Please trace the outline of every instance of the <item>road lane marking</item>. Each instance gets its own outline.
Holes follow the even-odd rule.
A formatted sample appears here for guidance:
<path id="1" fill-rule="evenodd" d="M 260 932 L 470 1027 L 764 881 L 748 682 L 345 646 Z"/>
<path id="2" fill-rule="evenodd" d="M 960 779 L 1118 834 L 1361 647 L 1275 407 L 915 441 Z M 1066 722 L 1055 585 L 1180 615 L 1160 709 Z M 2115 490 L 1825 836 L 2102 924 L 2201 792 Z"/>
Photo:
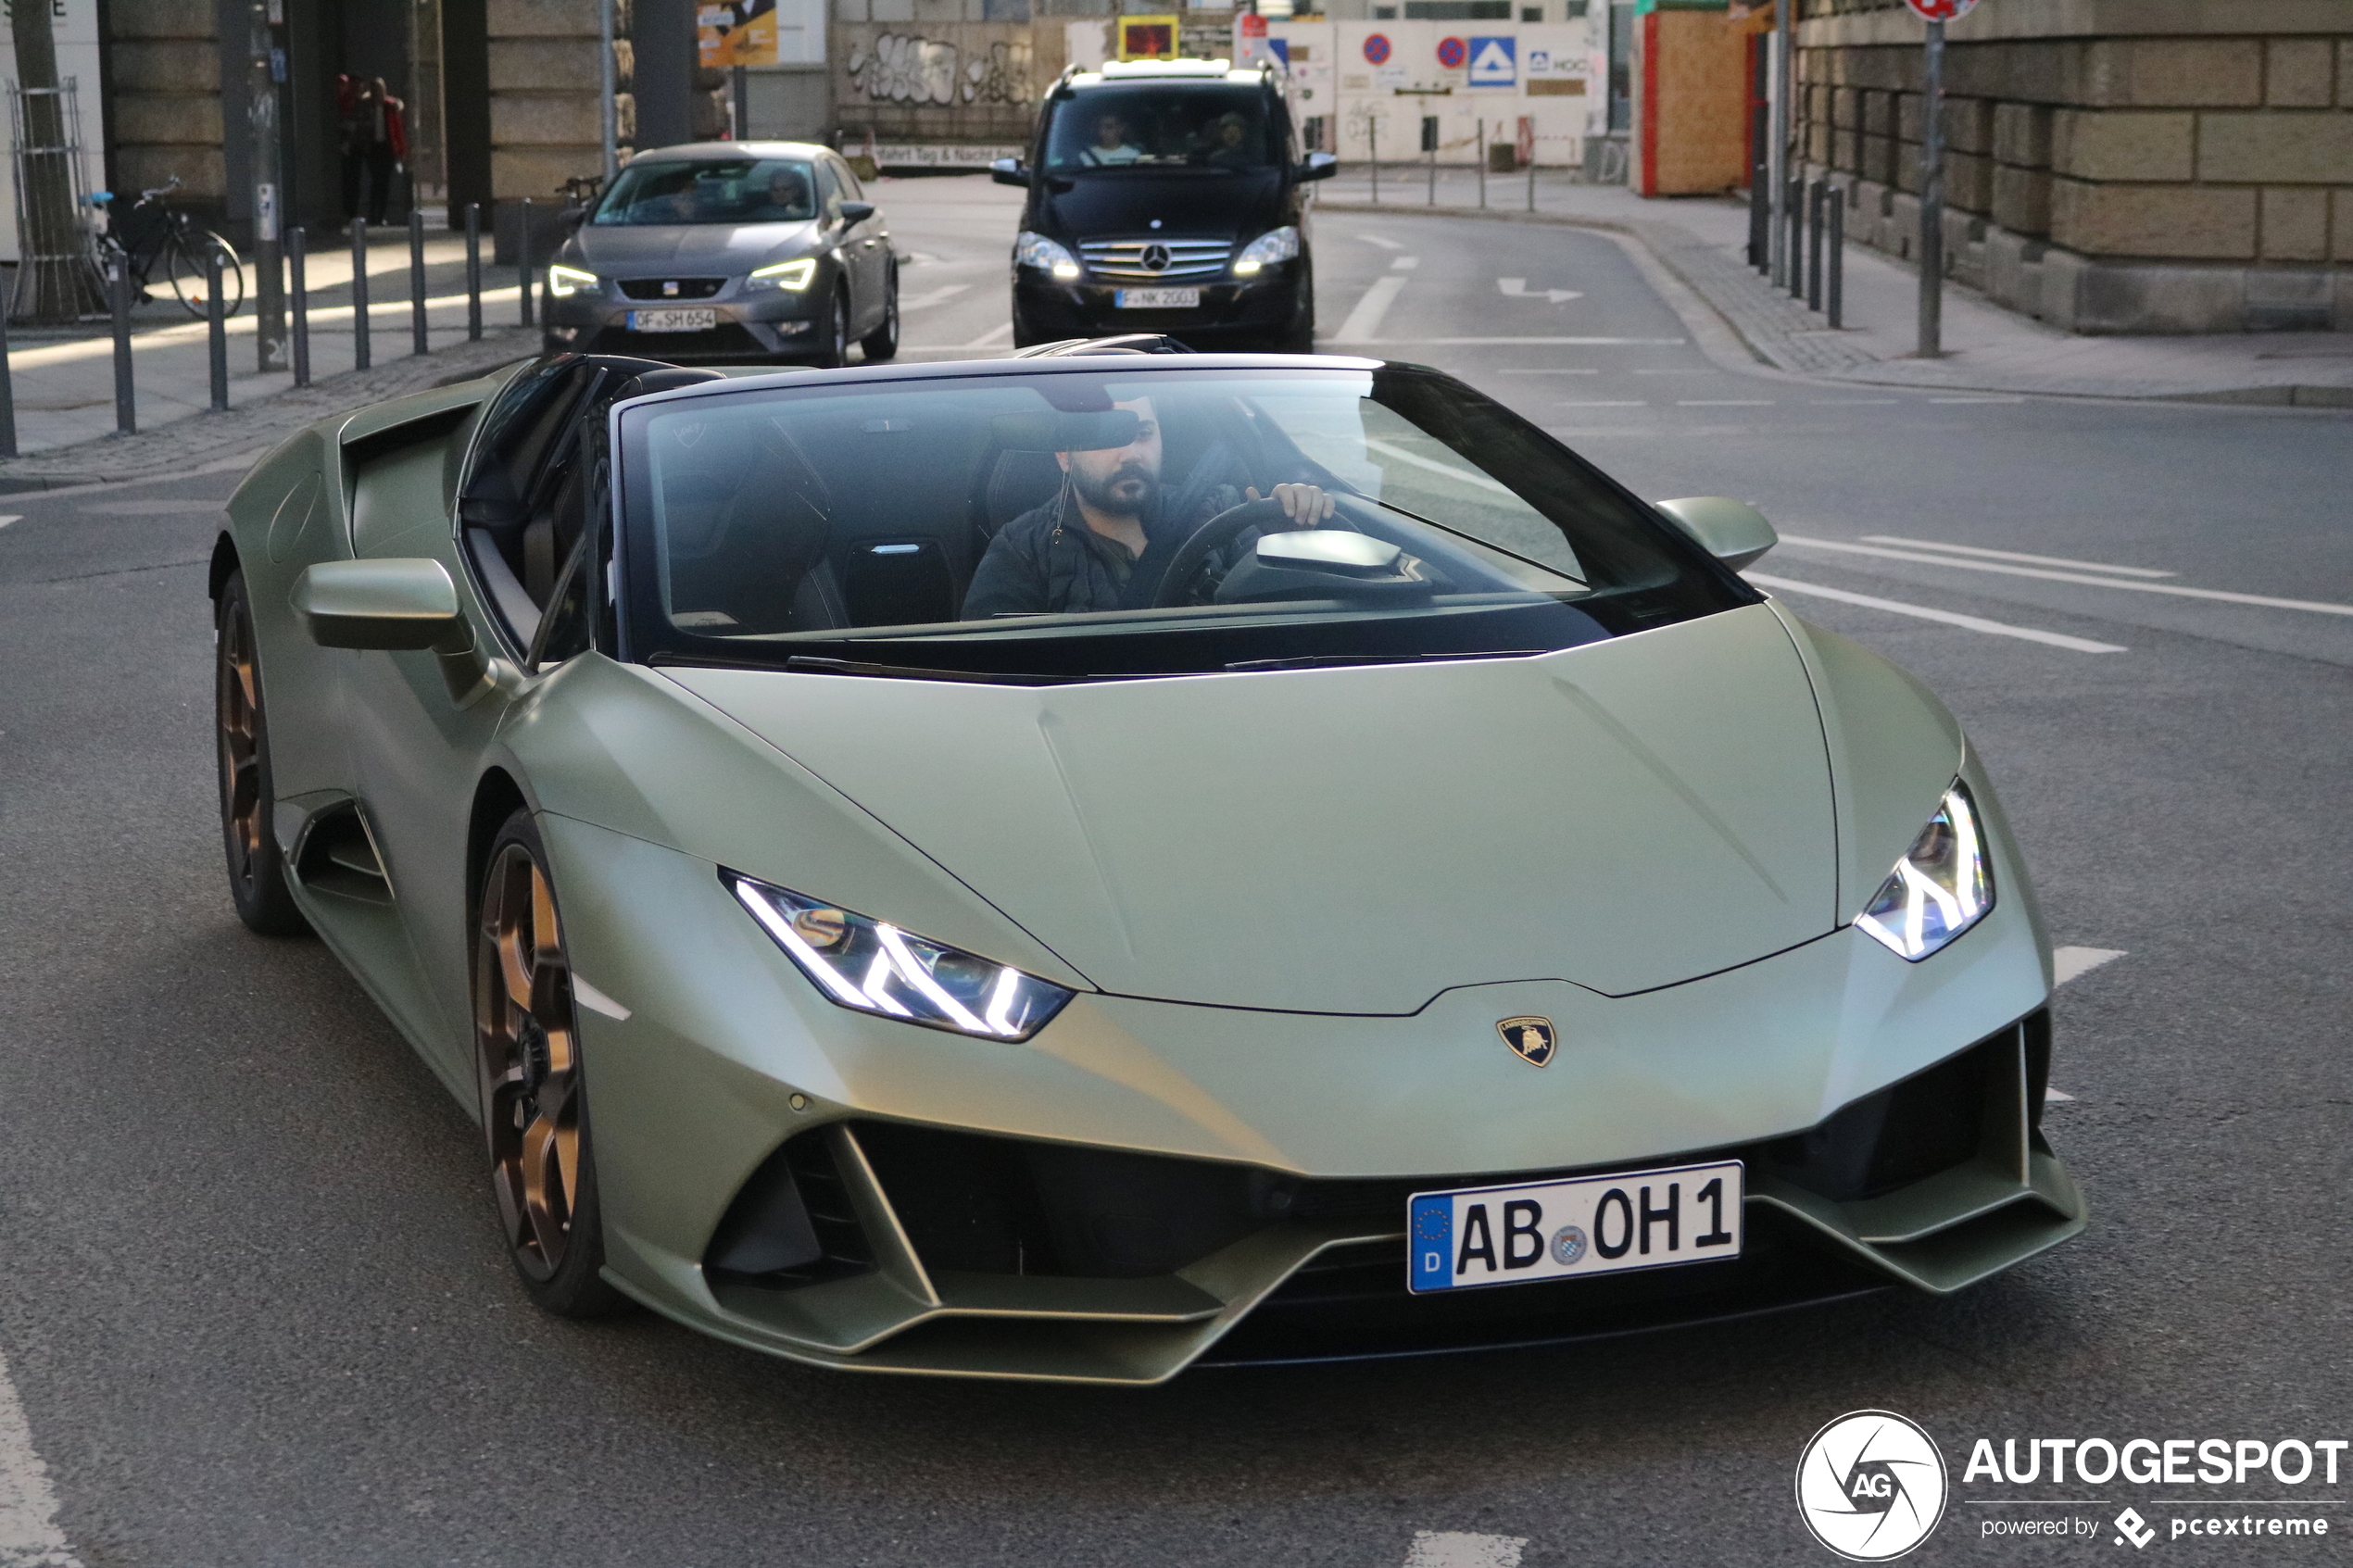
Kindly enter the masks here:
<path id="1" fill-rule="evenodd" d="M 2014 565 L 1781 533 L 1780 543 L 1898 560 L 2161 595 L 2341 616 L 2353 616 L 2353 604 L 2305 601 L 2174 584 L 2100 577 Z"/>
<path id="2" fill-rule="evenodd" d="M 969 290 L 975 285 L 969 283 L 948 283 L 912 296 L 902 296 L 899 302 L 901 312 L 939 303 Z"/>
<path id="3" fill-rule="evenodd" d="M 2062 985 L 2126 955 L 2124 950 L 2113 950 L 2086 947 L 2072 946 L 2057 947 L 2054 952 L 2054 985 Z"/>
<path id="4" fill-rule="evenodd" d="M 1403 1568 L 1519 1568 L 1527 1538 L 1463 1532 L 1416 1531 Z"/>
<path id="5" fill-rule="evenodd" d="M 1352 236 L 1362 242 L 1389 250 L 1401 250 L 1404 248 L 1403 243 L 1381 236 L 1362 233 Z"/>
<path id="6" fill-rule="evenodd" d="M 621 1022 L 627 1022 L 633 1015 L 632 1010 L 586 981 L 575 972 L 570 978 L 575 1000 L 591 1010 Z"/>
<path id="7" fill-rule="evenodd" d="M 2011 551 L 1888 535 L 1864 535 L 1863 541 L 1969 556 L 2041 565 L 2073 568 L 2136 578 L 2159 579 L 2179 576 L 2175 571 L 2120 566 Z"/>
<path id="8" fill-rule="evenodd" d="M 1010 320 L 959 346 L 968 349 L 975 349 L 1004 345 L 1011 344 L 1013 329 Z"/>
<path id="9" fill-rule="evenodd" d="M 1783 592 L 1815 596 L 1841 602 L 1939 622 L 1987 634 L 2011 637 L 2085 653 L 2108 653 L 2128 651 L 2123 646 L 2027 627 L 2022 627 L 1969 615 L 1869 596 L 1765 574 L 1748 573 L 1746 578 L 1754 583 Z"/>
<path id="10" fill-rule="evenodd" d="M 1952 405 L 1964 404 L 1999 404 L 2022 403 L 2025 399 L 2021 396 L 1952 396 L 1933 397 L 1926 399 L 1929 403 Z"/>
<path id="11" fill-rule="evenodd" d="M 1404 271 L 1417 270 L 1421 259 L 1418 256 L 1400 256 L 1393 258 L 1390 265 L 1392 270 Z"/>
<path id="12" fill-rule="evenodd" d="M 1338 343 L 1373 343 L 1387 312 L 1405 285 L 1406 278 L 1393 273 L 1378 278 L 1359 300 L 1330 341 Z"/>
<path id="13" fill-rule="evenodd" d="M 30 1429 L 7 1371 L 5 1357 L 0 1357 L 0 1563 L 9 1568 L 82 1568 L 57 1523 L 57 1500 L 45 1466 L 32 1445 Z"/>
<path id="14" fill-rule="evenodd" d="M 1600 371 L 1595 368 L 1558 368 L 1554 369 L 1505 369 L 1492 372 L 1501 375 L 1530 376 L 1542 375 L 1597 375 Z"/>
<path id="15" fill-rule="evenodd" d="M 1640 408 L 1649 406 L 1645 400 L 1601 400 L 1597 401 L 1562 401 L 1555 406 L 1570 408 Z"/>
<path id="16" fill-rule="evenodd" d="M 7 515 L 0 515 L 0 528 L 4 528 L 20 520 L 22 514 L 11 514 Z"/>
<path id="17" fill-rule="evenodd" d="M 1497 280 L 1500 293 L 1506 297 L 1542 297 L 1554 305 L 1583 297 L 1582 291 L 1549 288 L 1531 292 L 1526 288 L 1526 278 L 1501 278 Z"/>
<path id="18" fill-rule="evenodd" d="M 1688 338 L 1607 337 L 1596 336 L 1463 336 L 1374 340 L 1403 345 L 1515 345 L 1553 346 L 1567 345 L 1603 346 L 1649 345 L 1671 346 L 1687 345 Z"/>
<path id="19" fill-rule="evenodd" d="M 1676 406 L 1691 408 L 1766 407 L 1773 406 L 1773 400 L 1748 400 L 1731 399 L 1702 400 L 1683 399 L 1678 400 Z"/>
<path id="20" fill-rule="evenodd" d="M 1812 400 L 1808 406 L 1822 407 L 1889 406 L 1901 404 L 1903 399 L 1889 397 L 1885 398 L 1872 398 Z"/>

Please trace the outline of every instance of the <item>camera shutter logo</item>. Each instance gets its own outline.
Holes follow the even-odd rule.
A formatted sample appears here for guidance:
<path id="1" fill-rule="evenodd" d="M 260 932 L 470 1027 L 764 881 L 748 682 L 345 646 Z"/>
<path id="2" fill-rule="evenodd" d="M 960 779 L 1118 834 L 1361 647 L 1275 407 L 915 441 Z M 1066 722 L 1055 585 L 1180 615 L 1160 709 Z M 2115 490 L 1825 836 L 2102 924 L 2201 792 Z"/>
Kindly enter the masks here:
<path id="1" fill-rule="evenodd" d="M 1877 1562 L 1902 1557 L 1926 1539 L 1940 1522 L 1948 1499 L 1948 1474 L 1941 1453 L 1924 1429 L 1903 1416 L 1881 1411 L 1861 1411 L 1843 1415 L 1819 1430 L 1806 1445 L 1796 1470 L 1795 1489 L 1800 1516 L 1818 1541 L 1836 1554 L 1854 1562 Z"/>

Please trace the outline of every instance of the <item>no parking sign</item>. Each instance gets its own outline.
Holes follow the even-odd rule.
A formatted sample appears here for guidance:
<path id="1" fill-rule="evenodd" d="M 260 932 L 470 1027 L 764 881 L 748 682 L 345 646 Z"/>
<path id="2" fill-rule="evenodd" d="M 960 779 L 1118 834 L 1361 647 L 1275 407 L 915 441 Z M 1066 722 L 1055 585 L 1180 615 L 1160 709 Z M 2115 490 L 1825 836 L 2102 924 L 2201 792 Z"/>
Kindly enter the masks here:
<path id="1" fill-rule="evenodd" d="M 1382 65 L 1389 60 L 1391 51 L 1390 42 L 1384 33 L 1375 32 L 1366 37 L 1363 45 L 1363 54 L 1368 63 L 1377 66 Z"/>
<path id="2" fill-rule="evenodd" d="M 1441 40 L 1436 48 L 1436 56 L 1440 65 L 1448 69 L 1459 69 L 1463 64 L 1467 53 L 1467 47 L 1462 37 L 1449 36 Z"/>

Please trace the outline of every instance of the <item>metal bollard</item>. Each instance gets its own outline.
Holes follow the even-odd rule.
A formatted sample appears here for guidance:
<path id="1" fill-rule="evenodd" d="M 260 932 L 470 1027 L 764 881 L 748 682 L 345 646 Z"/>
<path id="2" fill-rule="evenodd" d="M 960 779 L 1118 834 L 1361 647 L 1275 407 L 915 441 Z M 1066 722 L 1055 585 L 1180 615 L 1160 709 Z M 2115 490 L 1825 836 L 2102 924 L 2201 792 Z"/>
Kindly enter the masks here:
<path id="1" fill-rule="evenodd" d="M 205 263 L 210 405 L 213 411 L 226 411 L 230 406 L 229 381 L 225 323 L 221 299 L 221 254 L 218 245 L 207 245 Z"/>
<path id="2" fill-rule="evenodd" d="M 1846 204 L 1844 192 L 1834 189 L 1828 211 L 1828 274 L 1826 283 L 1827 324 L 1833 329 L 1843 329 L 1843 211 Z"/>
<path id="3" fill-rule="evenodd" d="M 0 308 L 0 457 L 16 457 L 18 453 L 12 380 L 8 361 L 8 352 L 6 332 L 6 308 Z"/>
<path id="4" fill-rule="evenodd" d="M 1760 162 L 1752 169 L 1748 252 L 1749 265 L 1761 273 L 1768 272 L 1770 268 L 1770 192 L 1768 165 Z"/>
<path id="5" fill-rule="evenodd" d="M 291 341 L 294 384 L 298 387 L 310 384 L 310 367 L 307 286 L 307 230 L 298 224 L 288 231 L 286 251 L 289 267 L 292 307 Z"/>
<path id="6" fill-rule="evenodd" d="M 1476 156 L 1478 173 L 1478 206 L 1483 210 L 1487 206 L 1487 164 L 1488 160 L 1487 143 L 1484 122 L 1483 118 L 1477 122 Z"/>
<path id="7" fill-rule="evenodd" d="M 354 369 L 360 371 L 371 367 L 369 310 L 369 290 L 366 266 L 367 242 L 364 221 L 354 221 L 351 231 L 352 301 L 354 333 Z"/>
<path id="8" fill-rule="evenodd" d="M 136 419 L 130 325 L 132 289 L 126 258 L 119 253 L 108 258 L 108 276 L 112 326 L 118 434 L 136 433 Z"/>
<path id="9" fill-rule="evenodd" d="M 531 240 L 532 200 L 524 197 L 521 203 L 517 253 L 519 272 L 520 324 L 527 328 L 534 324 L 532 291 Z"/>
<path id="10" fill-rule="evenodd" d="M 1808 194 L 1808 242 L 1806 258 L 1806 302 L 1809 309 L 1820 310 L 1822 303 L 1824 230 L 1827 183 L 1820 179 L 1811 183 Z"/>
<path id="11" fill-rule="evenodd" d="M 1786 236 L 1784 256 L 1787 271 L 1788 291 L 1792 298 L 1803 298 L 1805 292 L 1805 273 L 1803 262 L 1804 205 L 1805 182 L 1802 176 L 1791 176 L 1787 182 L 1785 194 Z"/>
<path id="12" fill-rule="evenodd" d="M 418 357 L 429 354 L 423 226 L 422 213 L 412 204 L 409 218 L 409 267 L 412 326 L 412 353 Z"/>
<path id="13" fill-rule="evenodd" d="M 1377 135 L 1377 120 L 1368 115 L 1367 121 L 1368 153 L 1368 164 L 1371 181 L 1371 204 L 1377 207 L 1379 203 L 1378 170 Z"/>
<path id="14" fill-rule="evenodd" d="M 1536 212 L 1536 161 L 1532 143 L 1528 164 L 1528 178 L 1526 206 L 1526 210 L 1530 213 Z"/>
<path id="15" fill-rule="evenodd" d="M 482 336 L 482 276 L 480 245 L 480 210 L 478 203 L 468 203 L 466 209 L 466 277 L 468 302 L 468 342 L 479 341 Z"/>

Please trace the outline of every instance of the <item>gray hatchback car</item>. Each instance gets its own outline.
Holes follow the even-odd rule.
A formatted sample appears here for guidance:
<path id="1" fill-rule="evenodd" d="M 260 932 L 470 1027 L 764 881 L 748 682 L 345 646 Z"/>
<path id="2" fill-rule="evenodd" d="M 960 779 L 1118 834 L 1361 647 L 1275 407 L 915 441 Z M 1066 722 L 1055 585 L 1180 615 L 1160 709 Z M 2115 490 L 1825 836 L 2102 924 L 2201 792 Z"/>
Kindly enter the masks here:
<path id="1" fill-rule="evenodd" d="M 653 149 L 636 154 L 584 217 L 547 267 L 546 343 L 549 351 L 621 353 L 670 360 L 729 360 L 841 365 L 854 341 L 870 362 L 888 359 L 897 352 L 900 328 L 897 263 L 883 213 L 867 200 L 848 164 L 822 144 L 781 142 L 715 142 Z"/>

